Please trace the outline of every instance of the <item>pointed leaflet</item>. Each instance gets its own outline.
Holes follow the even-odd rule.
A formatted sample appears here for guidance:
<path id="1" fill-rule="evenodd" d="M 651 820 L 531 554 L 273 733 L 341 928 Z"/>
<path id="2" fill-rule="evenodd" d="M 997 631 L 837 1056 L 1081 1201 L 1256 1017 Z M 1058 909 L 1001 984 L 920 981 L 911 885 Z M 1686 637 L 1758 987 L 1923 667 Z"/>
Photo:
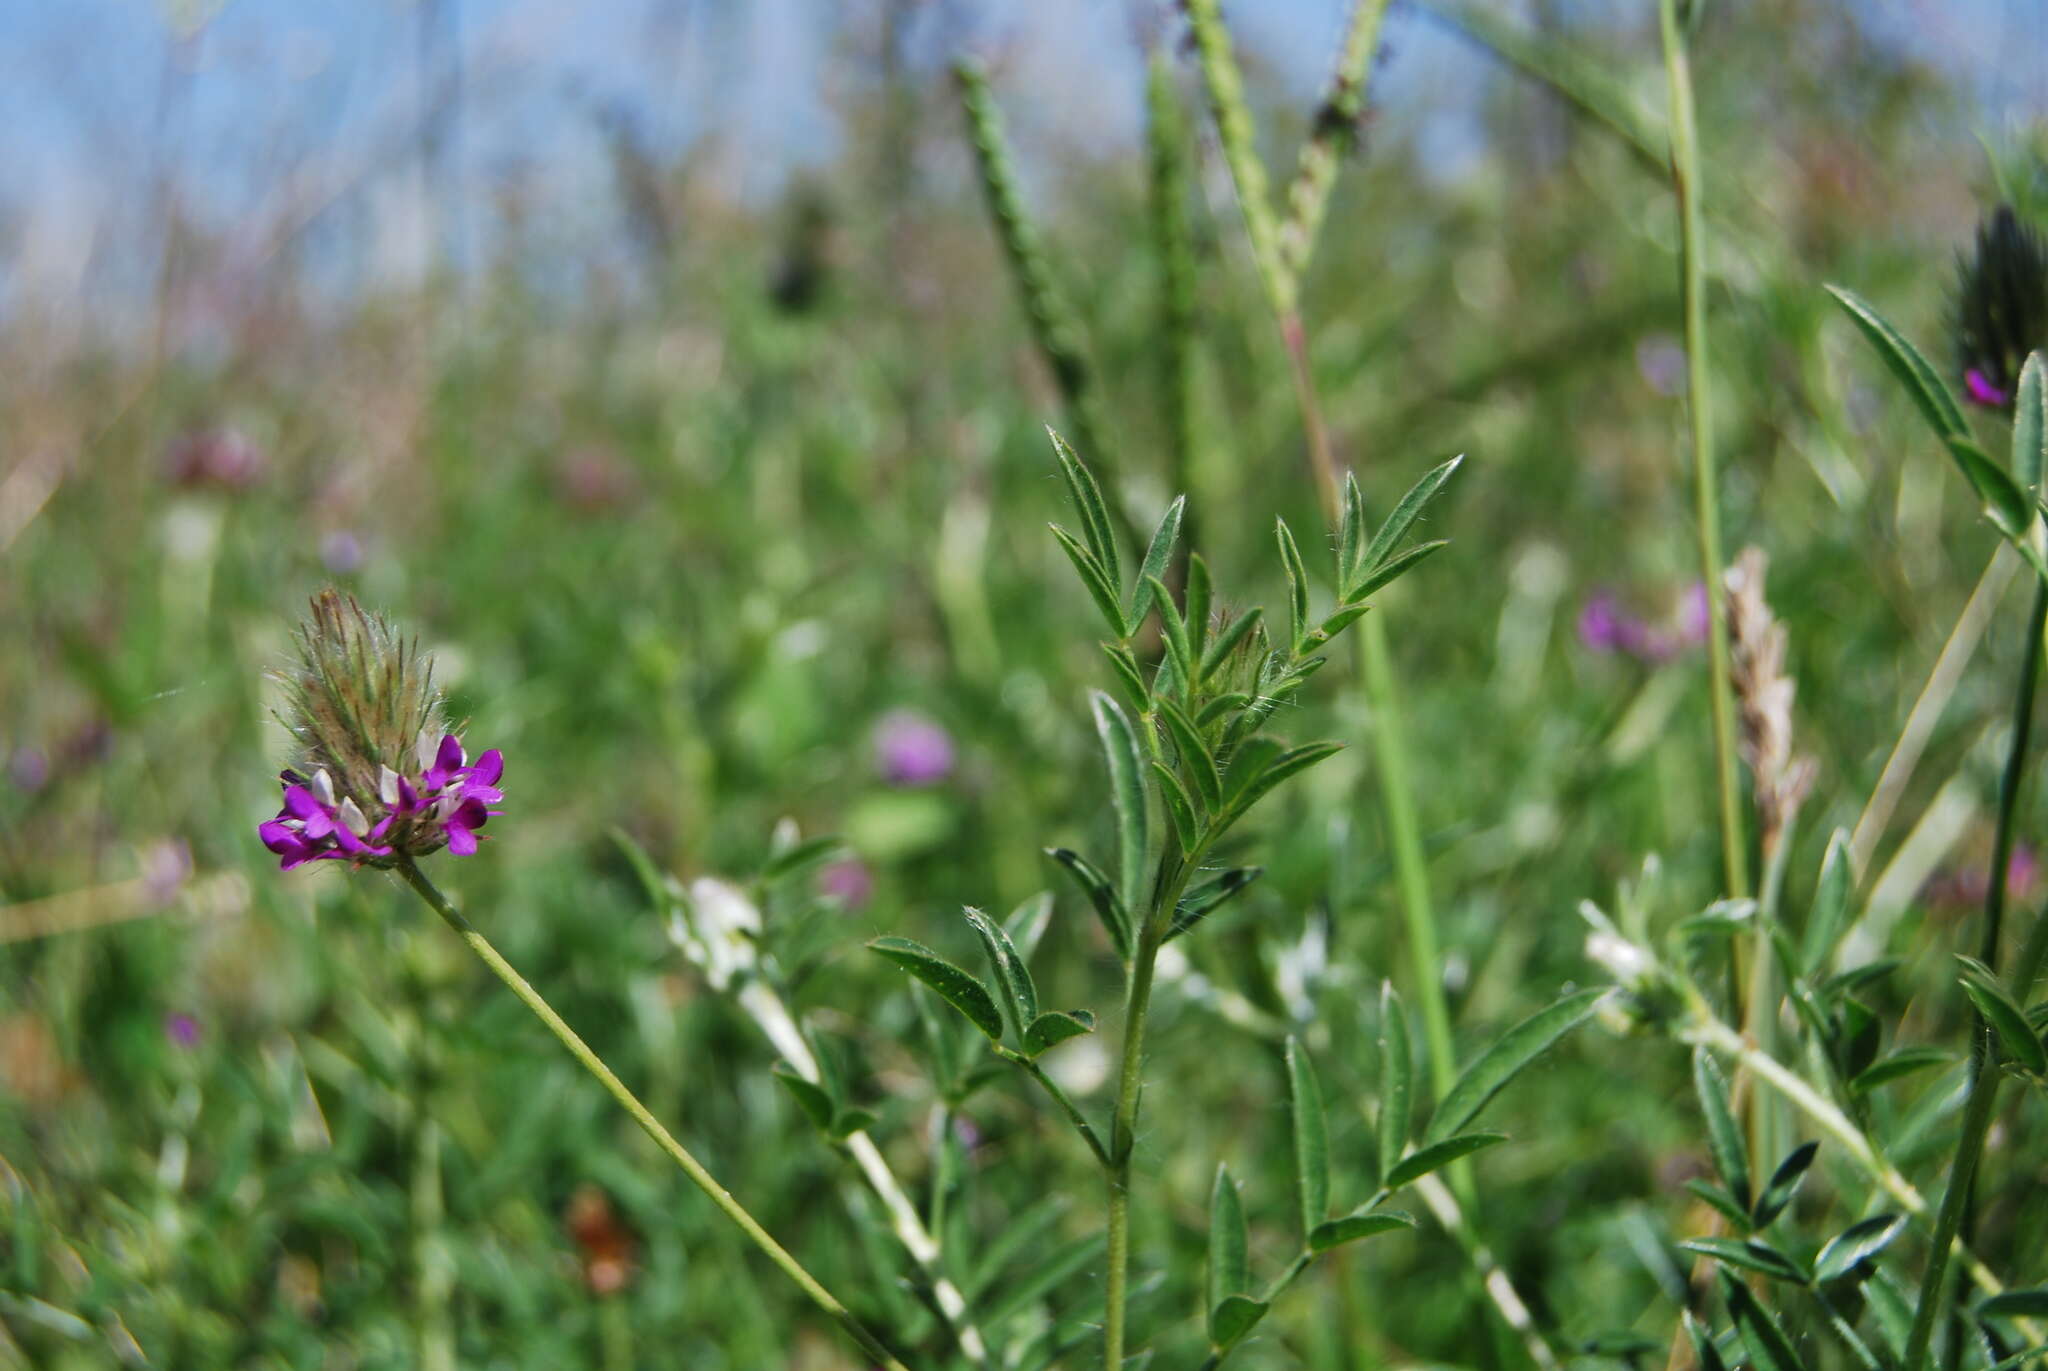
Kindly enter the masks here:
<path id="1" fill-rule="evenodd" d="M 1289 644 L 1297 654 L 1305 648 L 1309 626 L 1309 584 L 1306 569 L 1294 537 L 1283 519 L 1276 519 L 1276 535 L 1289 587 L 1290 631 Z"/>
<path id="2" fill-rule="evenodd" d="M 1695 1087 L 1706 1122 L 1710 1152 L 1722 1182 L 1745 1212 L 1751 1201 L 1751 1180 L 1744 1139 L 1730 1107 L 1726 1080 L 1704 1047 L 1695 1049 L 1693 1067 Z"/>
<path id="3" fill-rule="evenodd" d="M 1130 624 L 1142 623 L 1155 593 L 1155 583 L 1164 579 L 1171 561 L 1183 519 L 1185 496 L 1180 496 L 1173 501 L 1158 524 L 1141 564 L 1126 617 Z"/>
<path id="4" fill-rule="evenodd" d="M 1755 1272 L 1771 1278 L 1797 1284 L 1806 1283 L 1806 1274 L 1789 1258 L 1765 1242 L 1753 1240 L 1740 1240 L 1718 1237 L 1704 1237 L 1684 1240 L 1676 1244 L 1681 1250 L 1711 1257 L 1720 1263 Z"/>
<path id="5" fill-rule="evenodd" d="M 1732 1317 L 1757 1371 L 1806 1371 L 1789 1339 L 1772 1315 L 1758 1303 L 1747 1288 L 1724 1270 L 1720 1273 L 1723 1290 Z"/>
<path id="6" fill-rule="evenodd" d="M 1402 576 L 1427 557 L 1449 545 L 1447 540 L 1440 539 L 1417 545 L 1405 550 L 1370 573 L 1353 590 L 1354 601 L 1371 594 Z"/>
<path id="7" fill-rule="evenodd" d="M 786 1090 L 818 1129 L 828 1131 L 836 1111 L 833 1101 L 824 1089 L 800 1075 L 788 1062 L 777 1061 L 771 1069 L 771 1074 Z"/>
<path id="8" fill-rule="evenodd" d="M 1383 983 L 1380 1001 L 1379 1068 L 1380 1107 L 1377 1121 L 1379 1172 L 1383 1176 L 1391 1172 L 1405 1151 L 1411 1121 L 1413 1072 L 1412 1051 L 1404 1008 L 1390 981 Z"/>
<path id="9" fill-rule="evenodd" d="M 2017 389 L 2012 436 L 2011 469 L 2015 479 L 2030 496 L 2038 498 L 2044 468 L 2048 468 L 2048 379 L 2044 379 L 2043 353 L 2036 351 L 2029 354 L 2022 369 Z"/>
<path id="10" fill-rule="evenodd" d="M 1437 1142 L 1463 1129 L 1510 1080 L 1567 1033 L 1592 1016 L 1597 1002 L 1609 992 L 1604 987 L 1575 992 L 1529 1018 L 1498 1039 L 1457 1079 L 1437 1107 L 1424 1134 L 1425 1142 Z"/>
<path id="11" fill-rule="evenodd" d="M 1106 572 L 1092 555 L 1063 528 L 1057 524 L 1048 524 L 1050 529 L 1065 551 L 1109 626 L 1120 640 L 1131 635 L 1132 627 L 1124 618 L 1119 597 Z"/>
<path id="12" fill-rule="evenodd" d="M 1248 783 L 1231 804 L 1231 819 L 1240 817 L 1268 792 L 1291 777 L 1342 750 L 1342 745 L 1334 743 L 1317 743 L 1302 746 L 1285 753 Z"/>
<path id="13" fill-rule="evenodd" d="M 1700 1371 L 1726 1371 L 1726 1364 L 1720 1353 L 1710 1329 L 1698 1322 L 1689 1309 L 1682 1312 L 1683 1324 L 1693 1346 Z"/>
<path id="14" fill-rule="evenodd" d="M 981 940 L 1012 1029 L 1021 1045 L 1026 1031 L 1039 1015 L 1036 990 L 1028 969 L 1006 933 L 980 910 L 968 907 L 964 914 Z"/>
<path id="15" fill-rule="evenodd" d="M 1231 1348 L 1252 1330 L 1267 1311 L 1267 1302 L 1243 1295 L 1231 1295 L 1211 1310 L 1209 1322 L 1210 1337 L 1213 1345 L 1219 1348 Z"/>
<path id="16" fill-rule="evenodd" d="M 1815 1260 L 1815 1280 L 1821 1283 L 1838 1281 L 1861 1273 L 1865 1263 L 1882 1251 L 1903 1230 L 1904 1218 L 1896 1214 L 1879 1214 L 1854 1224 L 1823 1247 Z"/>
<path id="17" fill-rule="evenodd" d="M 1849 315 L 1895 376 L 1905 384 L 1917 407 L 1940 440 L 1967 435 L 1969 431 L 1957 400 L 1939 374 L 1899 332 L 1861 297 L 1846 289 L 1830 285 L 1825 288 Z"/>
<path id="18" fill-rule="evenodd" d="M 1091 708 L 1108 767 L 1118 838 L 1117 882 L 1114 888 L 1125 910 L 1136 908 L 1140 900 L 1150 839 L 1148 807 L 1142 777 L 1140 739 L 1128 717 L 1112 698 L 1100 692 L 1091 692 Z"/>
<path id="19" fill-rule="evenodd" d="M 1309 1234 L 1324 1221 L 1328 1210 L 1329 1175 L 1327 1126 L 1319 1087 L 1307 1054 L 1292 1035 L 1287 1038 L 1284 1052 L 1292 1126 L 1297 1185 L 1304 1235 Z"/>
<path id="20" fill-rule="evenodd" d="M 1738 1204 L 1733 1195 L 1723 1188 L 1699 1178 L 1691 1178 L 1684 1183 L 1685 1189 L 1717 1211 L 1739 1232 L 1747 1232 L 1751 1227 L 1751 1220 L 1746 1204 Z"/>
<path id="21" fill-rule="evenodd" d="M 1351 599 L 1350 588 L 1358 574 L 1365 541 L 1365 515 L 1362 495 L 1354 473 L 1346 471 L 1338 541 L 1336 582 L 1339 601 Z"/>
<path id="22" fill-rule="evenodd" d="M 1034 1058 L 1062 1041 L 1094 1031 L 1094 1019 L 1092 1014 L 1084 1010 L 1052 1011 L 1038 1015 L 1028 1026 L 1022 1036 L 1025 1054 Z"/>
<path id="23" fill-rule="evenodd" d="M 1158 784 L 1163 801 L 1168 811 L 1182 854 L 1191 852 L 1200 840 L 1201 835 L 1193 806 L 1179 780 L 1171 770 L 1157 761 L 1151 761 L 1149 765 Z"/>
<path id="24" fill-rule="evenodd" d="M 1506 1141 L 1506 1135 L 1495 1131 L 1478 1131 L 1455 1135 L 1420 1148 L 1403 1159 L 1389 1170 L 1382 1183 L 1389 1190 L 1403 1186 L 1462 1157 Z"/>
<path id="25" fill-rule="evenodd" d="M 2033 518 L 2033 507 L 2030 499 L 2013 478 L 1973 441 L 1966 437 L 1952 436 L 1946 441 L 1950 454 L 1979 497 L 1986 517 L 2008 538 L 2017 542 L 2025 537 Z"/>
<path id="26" fill-rule="evenodd" d="M 869 947 L 902 967 L 930 987 L 992 1040 L 1000 1042 L 1003 1035 L 1003 1017 L 989 991 L 976 978 L 923 945 L 907 938 L 887 936 L 871 940 Z"/>
<path id="27" fill-rule="evenodd" d="M 1158 611 L 1162 629 L 1162 637 L 1176 675 L 1183 682 L 1193 682 L 1198 664 L 1194 658 L 1186 624 L 1179 609 L 1173 602 L 1170 591 L 1156 578 L 1149 578 L 1153 591 L 1153 601 Z"/>
<path id="28" fill-rule="evenodd" d="M 1408 1213 L 1395 1210 L 1361 1210 L 1318 1225 L 1309 1235 L 1308 1249 L 1316 1253 L 1381 1233 L 1402 1229 L 1414 1229 L 1415 1221 Z"/>
<path id="29" fill-rule="evenodd" d="M 1086 859 L 1069 848 L 1045 848 L 1046 855 L 1069 871 L 1088 897 L 1121 960 L 1128 961 L 1131 953 L 1129 920 L 1125 907 L 1108 877 Z"/>
<path id="30" fill-rule="evenodd" d="M 1249 1286 L 1247 1223 L 1239 1193 L 1226 1165 L 1219 1163 L 1212 1186 L 1207 1274 L 1207 1305 L 1213 1311 L 1232 1295 L 1247 1293 Z"/>
<path id="31" fill-rule="evenodd" d="M 1260 607 L 1253 607 L 1218 631 L 1217 638 L 1206 648 L 1199 667 L 1200 677 L 1204 682 L 1217 672 L 1231 653 L 1262 621 L 1264 610 Z"/>
<path id="32" fill-rule="evenodd" d="M 1223 795 L 1221 778 L 1213 755 L 1187 715 L 1173 701 L 1162 698 L 1156 701 L 1156 715 L 1163 722 L 1179 753 L 1182 764 L 1190 776 L 1207 812 L 1214 812 L 1220 807 Z"/>
<path id="33" fill-rule="evenodd" d="M 1771 1224 L 1790 1202 L 1803 1180 L 1817 1152 L 1818 1143 L 1808 1142 L 1797 1148 L 1785 1158 L 1763 1188 L 1754 1206 L 1753 1215 L 1755 1224 L 1760 1230 Z"/>
<path id="34" fill-rule="evenodd" d="M 1430 471 L 1407 492 L 1377 532 L 1361 558 L 1361 570 L 1369 574 L 1379 570 L 1431 500 L 1435 498 L 1463 461 L 1463 454 L 1453 457 Z M 1367 588 L 1361 586 L 1349 599 L 1366 592 Z"/>
<path id="35" fill-rule="evenodd" d="M 1853 885 L 1848 832 L 1838 828 L 1830 838 L 1803 938 L 1801 961 L 1808 975 L 1817 975 L 1822 971 L 1844 929 Z"/>
<path id="36" fill-rule="evenodd" d="M 1182 610 L 1191 652 L 1191 662 L 1199 664 L 1204 653 L 1211 613 L 1213 587 L 1206 561 L 1198 554 L 1191 551 L 1187 563 L 1187 571 Z"/>
<path id="37" fill-rule="evenodd" d="M 1228 868 L 1188 890 L 1178 902 L 1169 928 L 1162 941 L 1170 941 L 1191 929 L 1211 912 L 1258 879 L 1264 868 Z"/>
<path id="38" fill-rule="evenodd" d="M 2048 1051 L 2017 1002 L 1992 970 L 1976 958 L 1958 955 L 1956 960 L 1966 968 L 1961 982 L 1966 993 L 1995 1032 L 2006 1053 L 2028 1070 L 2038 1074 L 2048 1072 Z"/>
<path id="39" fill-rule="evenodd" d="M 1112 586 L 1120 585 L 1122 580 L 1121 563 L 1108 510 L 1095 479 L 1070 446 L 1058 433 L 1048 428 L 1069 492 L 1082 516 L 1089 547 L 1105 570 Z"/>
<path id="40" fill-rule="evenodd" d="M 1902 1049 L 1877 1061 L 1847 1083 L 1851 1096 L 1865 1094 L 1881 1086 L 1928 1068 L 1948 1065 L 1955 1059 L 1949 1054 L 1938 1049 L 1922 1047 Z"/>

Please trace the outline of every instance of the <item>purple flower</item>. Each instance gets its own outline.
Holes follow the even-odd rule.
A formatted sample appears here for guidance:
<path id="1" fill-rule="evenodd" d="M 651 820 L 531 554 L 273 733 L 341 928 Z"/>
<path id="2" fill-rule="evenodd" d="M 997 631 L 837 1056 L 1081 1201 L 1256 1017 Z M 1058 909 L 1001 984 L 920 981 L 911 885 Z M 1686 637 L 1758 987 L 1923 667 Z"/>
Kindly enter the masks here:
<path id="1" fill-rule="evenodd" d="M 1990 408 L 2004 409 L 2011 403 L 2011 396 L 2007 391 L 1996 386 L 1980 368 L 1971 367 L 1965 371 L 1964 382 L 1969 398 L 1978 405 Z"/>
<path id="2" fill-rule="evenodd" d="M 1581 645 L 1594 652 L 1627 655 L 1652 666 L 1667 662 L 1681 651 L 1705 643 L 1709 629 L 1709 609 L 1704 586 L 1697 583 L 1689 589 L 1673 615 L 1665 623 L 1652 622 L 1626 609 L 1612 590 L 1596 590 L 1582 607 L 1577 626 Z"/>
<path id="3" fill-rule="evenodd" d="M 863 907 L 872 896 L 875 885 L 874 877 L 868 867 L 857 858 L 849 857 L 828 863 L 818 871 L 817 888 L 820 894 L 849 910 Z"/>
<path id="4" fill-rule="evenodd" d="M 481 830 L 504 797 L 497 785 L 503 774 L 502 753 L 492 748 L 470 765 L 462 744 L 452 733 L 430 744 L 424 734 L 418 749 L 419 770 L 414 778 L 382 766 L 375 795 L 362 802 L 341 793 L 324 767 L 308 778 L 289 770 L 282 773 L 283 807 L 277 816 L 259 826 L 258 835 L 286 871 L 313 860 L 348 860 L 357 865 L 388 865 L 397 855 L 424 856 L 445 847 L 456 855 L 472 855 L 479 849 Z"/>
<path id="5" fill-rule="evenodd" d="M 173 1045 L 186 1050 L 196 1046 L 200 1037 L 200 1027 L 198 1021 L 190 1015 L 182 1013 L 172 1013 L 165 1017 L 163 1026 L 166 1037 Z"/>
<path id="6" fill-rule="evenodd" d="M 953 769 L 956 755 L 951 737 L 942 726 L 925 716 L 912 711 L 898 710 L 885 714 L 875 727 L 873 737 L 877 768 L 883 779 L 891 785 L 911 787 L 931 785 L 945 779 Z"/>

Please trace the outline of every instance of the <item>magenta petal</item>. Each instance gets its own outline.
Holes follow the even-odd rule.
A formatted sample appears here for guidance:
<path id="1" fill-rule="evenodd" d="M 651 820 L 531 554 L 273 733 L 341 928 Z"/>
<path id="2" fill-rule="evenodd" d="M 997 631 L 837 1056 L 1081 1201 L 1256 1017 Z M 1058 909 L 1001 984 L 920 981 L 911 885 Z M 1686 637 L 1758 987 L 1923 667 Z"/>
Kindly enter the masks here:
<path id="1" fill-rule="evenodd" d="M 299 833 L 279 818 L 259 824 L 258 837 L 271 852 L 283 854 L 306 845 Z"/>
<path id="2" fill-rule="evenodd" d="M 444 736 L 439 746 L 436 757 L 436 769 L 446 772 L 451 772 L 463 766 L 465 761 L 465 752 L 458 739 L 451 733 Z"/>
<path id="3" fill-rule="evenodd" d="M 471 769 L 468 778 L 469 783 L 489 787 L 496 786 L 503 773 L 503 762 L 501 750 L 493 748 L 485 752 Z"/>
<path id="4" fill-rule="evenodd" d="M 398 782 L 399 804 L 398 812 L 405 813 L 415 810 L 419 805 L 419 795 L 410 782 L 401 776 Z"/>
<path id="5" fill-rule="evenodd" d="M 303 785 L 294 784 L 285 789 L 283 799 L 284 809 L 300 819 L 307 820 L 325 816 L 325 811 L 316 797 Z"/>
<path id="6" fill-rule="evenodd" d="M 479 847 L 478 838 L 471 829 L 452 822 L 446 828 L 448 850 L 455 855 L 466 856 L 475 854 Z"/>
<path id="7" fill-rule="evenodd" d="M 1965 387 L 1970 399 L 1983 407 L 2001 408 L 2009 403 L 2010 397 L 2007 392 L 1994 385 L 1981 369 L 1971 368 L 1965 372 Z"/>

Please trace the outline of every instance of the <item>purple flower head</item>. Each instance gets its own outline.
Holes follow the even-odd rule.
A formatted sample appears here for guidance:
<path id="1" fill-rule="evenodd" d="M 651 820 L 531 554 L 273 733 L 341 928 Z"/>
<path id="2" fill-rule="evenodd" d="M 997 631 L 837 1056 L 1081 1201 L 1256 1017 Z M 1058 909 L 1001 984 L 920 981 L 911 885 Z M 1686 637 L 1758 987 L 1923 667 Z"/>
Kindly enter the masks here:
<path id="1" fill-rule="evenodd" d="M 946 730 L 930 718 L 912 711 L 898 710 L 884 715 L 874 728 L 873 739 L 877 768 L 883 779 L 891 785 L 911 787 L 935 784 L 950 775 L 955 762 L 954 744 Z"/>
<path id="2" fill-rule="evenodd" d="M 1580 643 L 1593 652 L 1627 655 L 1652 666 L 1669 661 L 1685 649 L 1698 646 L 1706 640 L 1708 607 L 1704 587 L 1696 583 L 1686 594 L 1670 619 L 1662 623 L 1650 621 L 1626 609 L 1612 591 L 1601 589 L 1589 596 L 1577 620 Z"/>
<path id="3" fill-rule="evenodd" d="M 1984 408 L 2004 409 L 2012 402 L 2010 393 L 1994 384 L 1981 369 L 1973 367 L 1966 370 L 1964 376 L 1965 388 L 1970 400 Z"/>
<path id="4" fill-rule="evenodd" d="M 258 826 L 258 836 L 286 871 L 314 860 L 343 860 L 359 866 L 391 867 L 445 848 L 458 856 L 477 852 L 482 830 L 502 800 L 503 755 L 493 748 L 471 762 L 461 740 L 441 723 L 440 702 L 431 685 L 431 667 L 383 622 L 331 591 L 315 598 L 313 619 L 300 630 L 300 667 L 282 678 L 290 694 L 286 722 L 302 745 L 301 768 L 281 772 L 282 805 L 278 815 Z"/>
<path id="5" fill-rule="evenodd" d="M 172 1013 L 165 1017 L 163 1026 L 166 1037 L 175 1047 L 188 1050 L 196 1046 L 200 1038 L 200 1025 L 193 1016 L 183 1013 Z"/>
<path id="6" fill-rule="evenodd" d="M 844 909 L 851 910 L 864 906 L 873 895 L 875 884 L 873 875 L 865 863 L 854 857 L 848 857 L 828 863 L 818 871 L 817 888 L 820 895 L 837 903 Z"/>

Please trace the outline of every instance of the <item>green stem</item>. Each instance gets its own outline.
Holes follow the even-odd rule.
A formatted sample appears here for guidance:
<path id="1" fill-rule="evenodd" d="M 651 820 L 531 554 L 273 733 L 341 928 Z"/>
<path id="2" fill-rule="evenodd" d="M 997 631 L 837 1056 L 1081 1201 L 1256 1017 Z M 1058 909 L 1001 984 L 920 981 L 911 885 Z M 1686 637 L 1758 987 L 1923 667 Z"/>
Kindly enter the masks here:
<path id="1" fill-rule="evenodd" d="M 1301 148 L 1295 173 L 1286 193 L 1289 214 L 1277 231 L 1277 250 L 1287 274 L 1297 285 L 1306 272 L 1340 164 L 1357 141 L 1371 65 L 1389 0 L 1354 0 L 1343 44 L 1328 89 L 1314 119 L 1311 135 Z"/>
<path id="2" fill-rule="evenodd" d="M 457 910 L 408 857 L 395 870 L 545 1026 L 653 1140 L 742 1232 L 861 1348 L 889 1371 L 908 1371 L 870 1330 L 803 1268 L 662 1125 L 546 1001 L 469 921 Z"/>
<path id="3" fill-rule="evenodd" d="M 1206 837 L 1190 854 L 1164 859 L 1155 887 L 1155 899 L 1141 927 L 1128 976 L 1121 1062 L 1105 1172 L 1107 1192 L 1107 1272 L 1105 1286 L 1104 1367 L 1121 1368 L 1124 1356 L 1129 1255 L 1129 1198 L 1130 1158 L 1134 1144 L 1142 1078 L 1143 1042 L 1154 978 L 1156 958 L 1190 873 L 1198 867 L 1207 849 Z"/>
<path id="4" fill-rule="evenodd" d="M 1702 577 L 1708 598 L 1710 691 L 1725 881 L 1730 898 L 1746 896 L 1749 884 L 1735 743 L 1735 716 L 1727 633 L 1716 462 L 1713 448 L 1706 329 L 1706 270 L 1698 137 L 1688 61 L 1676 12 L 1676 0 L 1660 0 L 1659 9 L 1670 102 L 1671 170 L 1680 213 L 1684 329 L 1688 368 L 1687 400 L 1692 437 L 1697 533 Z"/>
<path id="5" fill-rule="evenodd" d="M 1061 1109 L 1089 1147 L 1099 1164 L 1107 1167 L 1113 1160 L 1092 1125 L 1067 1093 L 1030 1057 L 998 1045 L 995 1049 L 998 1055 L 1016 1065 L 1040 1085 Z"/>
<path id="6" fill-rule="evenodd" d="M 1964 1118 L 1937 1219 L 1934 1245 L 1921 1284 L 1904 1363 L 1909 1371 L 1924 1371 L 1945 1296 L 1949 1242 L 1964 1234 L 1974 1181 L 2001 1088 L 1995 1041 L 1987 1023 L 1973 1010 L 1972 1047 Z M 1995 970 L 2001 938 L 2008 872 L 2041 665 L 2044 625 L 2048 620 L 2048 581 L 2037 582 L 2025 638 L 2025 653 L 2013 707 L 2012 735 L 1999 790 L 1996 834 L 1986 892 L 1980 960 Z M 2027 950 L 2031 957 L 2038 929 Z"/>

